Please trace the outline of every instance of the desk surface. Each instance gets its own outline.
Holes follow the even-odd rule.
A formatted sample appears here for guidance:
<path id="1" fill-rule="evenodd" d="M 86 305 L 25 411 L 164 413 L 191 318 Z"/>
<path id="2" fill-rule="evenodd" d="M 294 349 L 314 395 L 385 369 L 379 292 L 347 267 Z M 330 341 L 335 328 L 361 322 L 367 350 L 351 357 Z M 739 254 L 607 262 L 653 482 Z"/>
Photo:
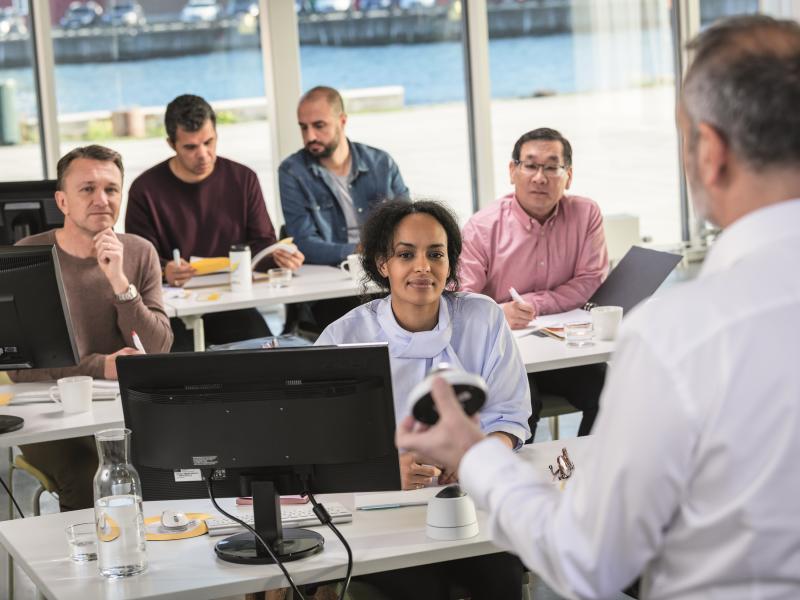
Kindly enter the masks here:
<path id="1" fill-rule="evenodd" d="M 187 540 L 147 543 L 149 566 L 145 573 L 121 581 L 106 581 L 98 574 L 96 562 L 77 564 L 70 561 L 64 529 L 67 525 L 93 520 L 93 511 L 85 510 L 0 523 L 0 542 L 48 599 L 83 600 L 87 598 L 113 598 L 119 600 L 138 598 L 200 599 L 221 597 L 283 587 L 287 584 L 276 565 L 251 566 L 226 563 L 216 558 L 212 547 L 220 538 L 199 537 Z M 354 575 L 364 574 L 497 552 L 497 548 L 488 540 L 485 513 L 478 513 L 481 530 L 475 538 L 453 542 L 429 540 L 425 534 L 425 507 L 407 507 L 380 511 L 354 511 L 354 522 L 339 526 L 354 552 Z M 345 549 L 327 528 L 314 528 L 325 536 L 325 550 L 318 555 L 285 565 L 298 584 L 344 578 L 346 564 Z M 586 438 L 530 445 L 520 452 L 535 468 L 545 470 L 563 447 L 567 447 L 579 470 Z M 207 500 L 144 503 L 145 516 L 157 515 L 166 508 L 207 511 L 211 505 Z M 353 508 L 353 494 L 339 494 L 319 497 L 338 501 Z M 231 507 L 233 499 L 224 500 Z"/>
<path id="2" fill-rule="evenodd" d="M 281 304 L 311 301 L 360 295 L 362 286 L 354 282 L 347 273 L 335 267 L 320 265 L 303 265 L 295 275 L 289 285 L 283 288 L 272 288 L 268 282 L 254 282 L 252 292 L 232 293 L 229 286 L 188 289 L 190 297 L 181 299 L 165 297 L 165 303 L 169 316 L 185 317 L 225 311 L 257 307 L 265 307 Z M 220 293 L 218 300 L 200 300 L 212 293 Z"/>
<path id="3" fill-rule="evenodd" d="M 65 415 L 57 403 L 49 403 L 18 405 L 11 404 L 0 407 L 0 414 L 19 416 L 25 420 L 23 427 L 19 430 L 0 435 L 0 448 L 56 440 L 78 437 L 89 435 L 106 428 L 123 427 L 124 423 L 121 402 L 118 398 L 114 400 L 102 400 L 94 401 L 90 412 Z M 54 382 L 42 382 L 0 386 L 0 392 L 22 392 L 49 388 Z"/>
<path id="4" fill-rule="evenodd" d="M 540 337 L 530 334 L 520 337 L 515 331 L 515 340 L 528 373 L 580 366 L 591 364 L 606 362 L 610 359 L 615 347 L 615 342 L 595 341 L 593 345 L 579 348 L 568 347 L 564 341 L 548 337 Z"/>
<path id="5" fill-rule="evenodd" d="M 287 288 L 272 288 L 265 282 L 255 283 L 251 292 L 233 294 L 228 287 L 214 287 L 189 290 L 190 297 L 184 299 L 166 298 L 165 305 L 169 316 L 186 317 L 197 317 L 209 313 L 240 309 L 352 296 L 363 293 L 360 284 L 355 284 L 348 275 L 338 268 L 321 265 L 303 265 Z M 581 348 L 568 348 L 563 341 L 529 335 L 520 338 L 514 335 L 528 373 L 605 362 L 609 360 L 614 348 L 613 342 L 597 342 L 592 346 Z M 219 299 L 210 301 L 198 299 L 214 292 L 221 294 Z M 379 291 L 370 287 L 370 291 Z"/>

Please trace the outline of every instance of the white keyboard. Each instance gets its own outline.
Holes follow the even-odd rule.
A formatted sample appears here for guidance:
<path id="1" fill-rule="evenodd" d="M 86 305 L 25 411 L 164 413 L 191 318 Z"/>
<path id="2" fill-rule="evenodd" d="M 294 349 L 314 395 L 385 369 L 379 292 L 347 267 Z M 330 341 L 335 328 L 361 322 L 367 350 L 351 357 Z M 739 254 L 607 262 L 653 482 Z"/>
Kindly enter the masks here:
<path id="1" fill-rule="evenodd" d="M 299 505 L 281 505 L 282 523 L 284 528 L 308 527 L 322 525 L 313 511 L 311 503 Z M 223 516 L 206 519 L 206 524 L 208 528 L 209 536 L 217 536 L 228 535 L 244 531 L 243 527 L 235 521 Z M 324 506 L 330 515 L 333 523 L 344 523 L 352 521 L 352 512 L 338 502 L 325 502 Z M 252 511 L 234 515 L 253 527 L 254 520 Z"/>

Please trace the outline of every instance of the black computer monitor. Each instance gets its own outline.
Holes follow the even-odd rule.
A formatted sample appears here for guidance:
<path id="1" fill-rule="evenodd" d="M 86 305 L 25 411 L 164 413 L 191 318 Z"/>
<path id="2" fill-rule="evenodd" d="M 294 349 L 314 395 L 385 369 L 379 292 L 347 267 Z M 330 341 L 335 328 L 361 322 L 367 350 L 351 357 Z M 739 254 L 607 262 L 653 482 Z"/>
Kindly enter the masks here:
<path id="1" fill-rule="evenodd" d="M 79 360 L 55 246 L 0 246 L 0 371 L 21 369 L 66 367 L 76 365 Z M 19 417 L 0 415 L 0 434 L 22 428 L 23 420 Z"/>
<path id="2" fill-rule="evenodd" d="M 185 481 L 192 478 L 192 468 L 203 473 L 203 480 L 213 472 L 215 495 L 253 495 L 255 528 L 288 561 L 320 550 L 322 539 L 316 532 L 293 529 L 281 534 L 278 494 L 354 492 L 401 489 L 398 456 L 394 443 L 395 422 L 388 347 L 372 346 L 292 348 L 120 357 L 117 364 L 125 423 L 132 431 L 132 462 L 140 472 L 144 500 L 202 497 L 208 495 L 204 483 Z M 240 534 L 217 544 L 217 554 L 235 562 L 271 562 L 249 534 Z"/>
<path id="3" fill-rule="evenodd" d="M 75 365 L 79 360 L 55 246 L 0 246 L 0 370 L 67 367 Z"/>
<path id="4" fill-rule="evenodd" d="M 0 183 L 0 245 L 7 244 L 13 244 L 25 237 L 63 226 L 64 216 L 55 202 L 56 180 L 40 180 L 38 181 L 8 182 Z"/>

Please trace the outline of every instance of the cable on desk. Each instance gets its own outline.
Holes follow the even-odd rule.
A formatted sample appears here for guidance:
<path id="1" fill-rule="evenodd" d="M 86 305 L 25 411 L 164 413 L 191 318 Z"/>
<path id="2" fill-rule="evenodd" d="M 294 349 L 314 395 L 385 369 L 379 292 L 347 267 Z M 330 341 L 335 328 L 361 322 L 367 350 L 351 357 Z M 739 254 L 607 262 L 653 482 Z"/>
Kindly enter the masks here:
<path id="1" fill-rule="evenodd" d="M 306 600 L 296 585 L 281 561 L 277 557 L 271 548 L 256 531 L 256 530 L 244 521 L 223 510 L 218 504 L 214 496 L 212 479 L 214 471 L 209 469 L 206 481 L 209 497 L 214 507 L 222 514 L 228 518 L 238 523 L 252 533 L 258 542 L 264 547 L 271 558 L 279 567 L 299 600 Z"/>
<path id="2" fill-rule="evenodd" d="M 16 500 L 13 496 L 9 488 L 1 476 L 0 478 L 0 482 L 12 501 L 18 512 L 21 518 L 25 518 L 25 517 Z M 10 518 L 13 518 L 12 515 L 9 515 Z"/>
<path id="3" fill-rule="evenodd" d="M 309 497 L 313 507 L 313 511 L 323 525 L 327 525 L 344 545 L 348 557 L 348 561 L 344 585 L 339 596 L 339 600 L 343 600 L 347 592 L 351 578 L 353 563 L 353 557 L 351 548 L 343 536 L 338 529 L 333 523 L 329 514 L 323 505 L 317 502 L 313 494 L 307 491 L 303 494 Z"/>

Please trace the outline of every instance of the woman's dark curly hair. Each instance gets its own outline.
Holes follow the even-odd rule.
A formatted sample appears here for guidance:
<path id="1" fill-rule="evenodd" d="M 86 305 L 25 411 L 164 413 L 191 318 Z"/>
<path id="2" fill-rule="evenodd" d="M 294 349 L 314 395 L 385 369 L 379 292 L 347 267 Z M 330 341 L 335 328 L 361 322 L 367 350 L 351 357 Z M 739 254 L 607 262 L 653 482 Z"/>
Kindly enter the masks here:
<path id="1" fill-rule="evenodd" d="M 371 281 L 385 289 L 389 289 L 389 280 L 380 273 L 377 264 L 389 259 L 393 253 L 393 244 L 395 231 L 399 223 L 406 217 L 413 214 L 426 214 L 435 218 L 444 229 L 447 236 L 447 251 L 449 270 L 446 285 L 447 290 L 455 291 L 459 288 L 458 271 L 459 258 L 462 248 L 462 240 L 457 218 L 451 209 L 439 202 L 427 200 L 411 201 L 404 199 L 388 201 L 376 207 L 362 228 L 361 237 L 363 250 L 361 260 L 367 282 Z"/>

